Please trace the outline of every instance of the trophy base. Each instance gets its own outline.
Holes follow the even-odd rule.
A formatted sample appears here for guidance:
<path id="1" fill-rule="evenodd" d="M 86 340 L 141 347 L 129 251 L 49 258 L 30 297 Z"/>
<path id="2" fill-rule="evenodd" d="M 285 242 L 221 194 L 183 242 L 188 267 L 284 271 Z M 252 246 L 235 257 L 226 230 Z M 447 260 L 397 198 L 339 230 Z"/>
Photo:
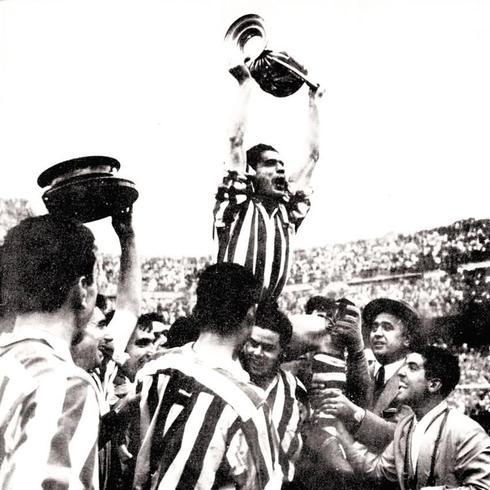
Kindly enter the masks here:
<path id="1" fill-rule="evenodd" d="M 95 221 L 113 215 L 115 211 L 127 208 L 135 202 L 139 195 L 133 182 L 125 179 L 100 175 L 84 178 L 74 179 L 63 184 L 55 185 L 44 193 L 42 198 L 49 213 L 69 217 L 84 223 Z"/>

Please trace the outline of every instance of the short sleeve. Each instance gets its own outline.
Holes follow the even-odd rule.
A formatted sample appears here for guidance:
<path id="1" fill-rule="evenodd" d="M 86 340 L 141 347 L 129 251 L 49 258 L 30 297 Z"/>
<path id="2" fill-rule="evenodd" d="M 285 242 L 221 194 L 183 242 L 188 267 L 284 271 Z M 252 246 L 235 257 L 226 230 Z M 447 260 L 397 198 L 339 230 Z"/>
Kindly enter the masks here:
<path id="1" fill-rule="evenodd" d="M 249 178 L 246 174 L 235 171 L 227 171 L 221 183 L 218 187 L 216 195 L 216 204 L 213 212 L 214 216 L 214 226 L 217 228 L 222 228 L 229 225 L 235 218 L 239 211 L 242 205 L 246 202 L 253 191 L 251 182 Z"/>
<path id="2" fill-rule="evenodd" d="M 294 225 L 297 230 L 301 224 L 308 213 L 310 209 L 311 205 L 309 197 L 312 194 L 308 194 L 303 191 L 298 191 L 291 195 L 288 203 L 287 204 L 288 216 L 290 223 Z"/>

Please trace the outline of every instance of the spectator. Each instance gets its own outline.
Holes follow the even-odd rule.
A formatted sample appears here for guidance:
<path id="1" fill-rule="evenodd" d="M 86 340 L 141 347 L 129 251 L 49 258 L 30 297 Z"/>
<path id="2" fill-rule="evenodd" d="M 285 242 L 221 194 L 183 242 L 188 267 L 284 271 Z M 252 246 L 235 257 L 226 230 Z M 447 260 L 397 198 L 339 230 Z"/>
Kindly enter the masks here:
<path id="1" fill-rule="evenodd" d="M 398 425 L 393 440 L 380 457 L 364 452 L 352 444 L 352 439 L 346 431 L 342 432 L 348 458 L 356 471 L 367 478 L 378 481 L 397 481 L 400 488 L 490 488 L 490 439 L 480 425 L 457 411 L 449 408 L 446 399 L 458 382 L 460 373 L 457 358 L 446 349 L 432 346 L 420 349 L 408 355 L 406 365 L 399 371 L 400 389 L 397 396 L 400 402 L 410 406 L 414 413 L 405 417 Z"/>

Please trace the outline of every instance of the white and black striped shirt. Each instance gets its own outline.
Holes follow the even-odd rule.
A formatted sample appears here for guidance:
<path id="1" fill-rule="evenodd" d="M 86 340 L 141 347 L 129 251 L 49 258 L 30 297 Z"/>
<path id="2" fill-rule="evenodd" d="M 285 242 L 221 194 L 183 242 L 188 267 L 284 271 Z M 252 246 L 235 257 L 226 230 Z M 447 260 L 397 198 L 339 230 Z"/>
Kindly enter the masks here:
<path id="1" fill-rule="evenodd" d="M 143 369 L 140 377 L 141 399 L 140 407 L 142 443 L 137 459 L 134 486 L 138 489 L 206 489 L 226 487 L 255 490 L 281 488 L 282 475 L 278 455 L 279 441 L 272 425 L 267 405 L 254 387 L 235 378 L 228 371 L 210 366 L 192 354 L 188 346 L 170 351 L 157 360 L 150 363 Z"/>
<path id="2" fill-rule="evenodd" d="M 3 334 L 0 338 L 0 488 L 19 489 L 51 488 L 56 489 L 83 488 L 98 489 L 97 443 L 99 412 L 95 391 L 88 374 L 73 364 L 68 347 L 62 340 L 43 331 L 23 329 L 22 333 Z"/>
<path id="3" fill-rule="evenodd" d="M 296 232 L 309 210 L 310 202 L 302 191 L 285 197 L 283 201 L 278 201 L 277 206 L 270 215 L 259 198 L 254 193 L 251 181 L 235 172 L 229 172 L 218 189 L 214 211 L 214 225 L 218 243 L 217 262 L 232 262 L 240 264 L 252 271 L 262 287 L 261 300 L 277 299 L 286 283 L 292 262 L 291 241 Z"/>

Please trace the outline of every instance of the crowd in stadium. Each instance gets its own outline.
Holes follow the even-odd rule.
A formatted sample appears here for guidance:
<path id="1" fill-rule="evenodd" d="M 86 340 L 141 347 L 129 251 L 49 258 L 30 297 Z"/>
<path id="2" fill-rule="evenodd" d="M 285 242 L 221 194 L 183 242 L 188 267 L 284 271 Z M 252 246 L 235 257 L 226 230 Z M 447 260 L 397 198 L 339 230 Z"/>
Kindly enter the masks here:
<path id="1" fill-rule="evenodd" d="M 486 260 L 487 222 L 468 220 L 448 227 L 391 240 L 387 239 L 371 240 L 296 252 L 293 273 L 288 284 L 278 299 L 279 310 L 266 310 L 268 315 L 279 315 L 279 311 L 304 318 L 310 297 L 321 294 L 325 298 L 347 298 L 357 305 L 366 306 L 363 324 L 374 319 L 368 320 L 367 309 L 381 297 L 408 303 L 427 319 L 456 315 L 466 306 L 473 303 L 487 304 L 489 299 L 486 267 L 455 267 Z M 200 337 L 188 319 L 196 317 L 204 285 L 197 289 L 212 261 L 211 257 L 189 258 L 154 258 L 146 260 L 130 273 L 120 270 L 122 262 L 118 257 L 104 255 L 99 263 L 98 286 L 105 299 L 102 309 L 107 315 L 104 325 L 115 325 L 122 321 L 117 312 L 121 305 L 121 298 L 137 298 L 134 284 L 138 284 L 142 294 L 139 311 L 144 314 L 138 319 L 135 333 L 127 336 L 126 361 L 96 361 L 104 364 L 84 364 L 89 357 L 85 346 L 72 349 L 72 354 L 100 385 L 101 394 L 108 400 L 114 400 L 101 413 L 101 427 L 105 431 L 98 434 L 99 478 L 103 487 L 127 488 L 129 474 L 134 482 L 148 477 L 145 462 L 149 456 L 144 445 L 139 449 L 138 458 L 128 465 L 123 452 L 131 448 L 131 424 L 122 431 L 110 422 L 106 427 L 105 416 L 116 417 L 119 410 L 125 415 L 116 423 L 129 423 L 124 401 L 130 399 L 129 383 L 151 357 L 149 352 L 164 354 L 166 347 L 173 347 Z M 490 424 L 490 354 L 488 345 L 473 346 L 450 344 L 449 350 L 457 355 L 460 372 L 457 384 L 444 402 L 458 413 L 468 415 L 488 432 Z M 338 460 L 330 450 L 322 456 L 326 440 L 317 441 L 318 431 L 309 432 L 305 428 L 306 445 L 301 453 L 313 458 L 309 451 L 320 451 L 315 457 L 325 457 L 321 478 L 328 474 L 340 489 L 358 489 L 364 486 L 346 470 L 345 474 L 338 471 L 338 465 L 346 464 L 344 459 Z M 283 488 L 300 488 L 304 481 L 313 481 L 318 475 L 309 467 L 315 459 L 296 461 L 296 456 L 289 461 L 289 469 L 282 468 Z M 365 413 L 362 389 L 352 399 L 340 398 L 314 377 L 311 382 L 334 398 L 327 398 L 323 410 L 339 418 L 347 416 L 338 407 L 339 402 Z M 9 213 L 2 223 L 6 230 L 29 214 L 25 210 L 18 213 Z M 124 254 L 126 240 L 132 241 L 126 227 L 114 225 Z M 269 317 L 257 315 L 258 332 L 263 328 L 270 328 Z M 131 291 L 121 284 L 121 277 L 133 278 Z M 379 425 L 380 437 L 393 438 L 393 433 Z M 251 354 L 250 376 L 259 384 L 262 377 L 253 378 L 255 357 Z M 346 353 L 353 349 L 351 342 L 362 342 L 351 333 Z M 351 435 L 338 435 L 338 443 L 347 444 Z M 223 297 L 213 308 L 221 309 L 228 291 L 222 290 Z M 444 348 L 433 355 L 443 355 L 447 345 L 441 337 L 438 342 Z M 97 471 L 87 459 L 84 472 Z M 343 391 L 350 382 L 346 379 L 338 385 Z M 257 481 L 246 488 L 261 488 L 262 484 Z M 245 348 L 252 354 L 256 348 L 252 343 Z M 250 342 L 264 341 L 258 333 Z M 106 385 L 105 379 L 115 375 L 114 382 Z M 213 283 L 211 290 L 213 297 L 219 285 Z M 462 253 L 458 257 L 450 248 L 456 248 Z M 372 441 L 372 434 L 366 441 L 359 439 L 365 445 Z M 370 343 L 373 338 L 371 333 L 364 341 Z M 117 453 L 110 445 L 120 444 Z M 295 438 L 286 441 L 293 448 Z M 114 321 L 108 312 L 115 309 Z M 151 424 L 147 430 L 155 438 Z M 12 204 L 23 209 L 23 202 Z M 27 481 L 25 474 L 17 481 Z M 180 482 L 189 481 L 182 474 Z M 334 439 L 326 438 L 330 447 Z M 88 434 L 86 426 L 79 429 Z M 347 455 L 356 459 L 348 450 Z M 13 207 L 10 201 L 6 207 Z M 99 399 L 100 407 L 105 406 Z"/>

